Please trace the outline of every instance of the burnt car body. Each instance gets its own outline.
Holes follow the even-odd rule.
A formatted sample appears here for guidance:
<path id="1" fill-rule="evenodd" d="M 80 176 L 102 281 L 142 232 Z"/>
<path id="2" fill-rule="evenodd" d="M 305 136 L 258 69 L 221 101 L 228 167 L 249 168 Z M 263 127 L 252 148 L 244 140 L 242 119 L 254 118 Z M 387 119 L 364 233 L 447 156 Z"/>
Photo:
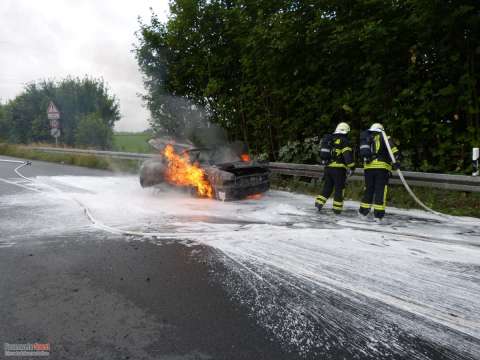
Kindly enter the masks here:
<path id="1" fill-rule="evenodd" d="M 191 148 L 183 149 L 182 153 L 187 153 L 191 163 L 195 163 L 203 169 L 205 174 L 206 179 L 212 187 L 213 191 L 213 198 L 224 201 L 237 200 L 247 198 L 248 196 L 266 192 L 270 187 L 270 171 L 267 163 L 256 161 L 242 161 L 241 157 L 233 150 L 227 147 L 218 147 L 214 148 Z M 142 165 L 140 169 L 140 183 L 142 187 L 154 186 L 159 184 L 166 183 L 165 174 L 167 167 L 167 160 L 161 155 L 154 158 L 146 160 Z M 156 148 L 161 150 L 162 144 L 151 144 Z M 191 189 L 193 194 L 195 189 Z"/>

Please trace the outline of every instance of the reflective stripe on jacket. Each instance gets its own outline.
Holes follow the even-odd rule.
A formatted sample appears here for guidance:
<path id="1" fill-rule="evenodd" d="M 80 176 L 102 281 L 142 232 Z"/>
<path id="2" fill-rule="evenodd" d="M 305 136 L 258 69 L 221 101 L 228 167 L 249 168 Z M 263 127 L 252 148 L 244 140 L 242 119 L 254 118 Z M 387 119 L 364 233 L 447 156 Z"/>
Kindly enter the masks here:
<path id="1" fill-rule="evenodd" d="M 340 134 L 334 134 L 333 145 L 332 143 L 333 149 L 333 160 L 326 166 L 333 168 L 354 168 L 355 164 L 353 158 L 353 153 L 351 148 L 350 143 L 346 135 Z"/>

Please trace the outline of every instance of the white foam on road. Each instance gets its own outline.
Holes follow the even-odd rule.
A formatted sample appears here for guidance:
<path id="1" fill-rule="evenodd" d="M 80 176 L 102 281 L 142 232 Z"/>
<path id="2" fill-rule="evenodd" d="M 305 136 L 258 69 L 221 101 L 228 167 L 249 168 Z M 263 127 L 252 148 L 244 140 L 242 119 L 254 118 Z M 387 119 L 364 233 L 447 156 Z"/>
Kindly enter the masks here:
<path id="1" fill-rule="evenodd" d="M 391 224 L 377 225 L 357 220 L 352 214 L 358 203 L 347 203 L 347 217 L 336 217 L 329 213 L 319 214 L 313 209 L 313 198 L 306 196 L 273 191 L 258 200 L 224 203 L 212 200 L 196 199 L 177 191 L 141 189 L 135 177 L 59 177 L 38 177 L 37 192 L 26 192 L 0 198 L 0 207 L 14 206 L 24 208 L 32 214 L 25 221 L 22 231 L 65 232 L 86 228 L 89 224 L 76 204 L 67 198 L 73 196 L 87 206 L 95 217 L 106 225 L 134 231 L 164 232 L 170 238 L 187 239 L 208 245 L 220 252 L 231 270 L 242 278 L 240 284 L 233 279 L 227 283 L 233 296 L 250 306 L 262 325 L 267 327 L 278 337 L 305 353 L 315 351 L 321 355 L 342 347 L 350 354 L 357 353 L 375 357 L 385 357 L 397 354 L 419 358 L 429 358 L 405 340 L 410 336 L 450 349 L 452 358 L 473 358 L 480 353 L 480 221 L 472 219 L 443 220 L 420 211 L 390 210 Z M 42 187 L 41 182 L 65 191 L 67 197 Z M 13 226 L 19 219 L 12 219 L 6 226 Z"/>

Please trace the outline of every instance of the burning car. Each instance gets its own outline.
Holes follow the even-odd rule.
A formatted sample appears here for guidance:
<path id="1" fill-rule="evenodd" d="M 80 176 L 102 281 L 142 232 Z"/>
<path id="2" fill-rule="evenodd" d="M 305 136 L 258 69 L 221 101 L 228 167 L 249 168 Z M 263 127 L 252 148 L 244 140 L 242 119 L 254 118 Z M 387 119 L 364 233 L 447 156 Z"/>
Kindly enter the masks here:
<path id="1" fill-rule="evenodd" d="M 186 188 L 200 197 L 212 198 L 225 201 L 242 199 L 268 191 L 270 185 L 270 172 L 266 163 L 251 160 L 247 154 L 240 154 L 230 147 L 195 148 L 189 144 L 182 144 L 167 142 L 157 139 L 149 141 L 151 145 L 161 152 L 159 156 L 145 161 L 140 168 L 140 183 L 143 188 L 165 183 Z"/>

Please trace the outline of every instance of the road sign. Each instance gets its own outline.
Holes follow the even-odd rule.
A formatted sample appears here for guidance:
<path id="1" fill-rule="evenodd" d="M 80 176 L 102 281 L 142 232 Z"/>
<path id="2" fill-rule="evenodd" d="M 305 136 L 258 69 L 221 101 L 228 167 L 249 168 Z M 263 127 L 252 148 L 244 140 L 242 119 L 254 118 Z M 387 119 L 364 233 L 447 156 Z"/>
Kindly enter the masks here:
<path id="1" fill-rule="evenodd" d="M 61 130 L 58 128 L 52 128 L 51 130 L 51 134 L 55 139 L 55 143 L 57 147 L 58 145 L 58 138 L 59 138 L 61 134 Z"/>
<path id="2" fill-rule="evenodd" d="M 51 133 L 51 135 L 55 138 L 55 142 L 57 146 L 58 144 L 58 139 L 61 135 L 59 118 L 60 120 L 60 113 L 59 111 L 53 102 L 54 101 L 50 101 L 47 110 L 47 116 L 50 121 Z"/>
<path id="3" fill-rule="evenodd" d="M 54 119 L 50 120 L 50 127 L 53 129 L 60 128 L 60 121 L 59 123 L 58 119 Z"/>
<path id="4" fill-rule="evenodd" d="M 52 128 L 51 131 L 51 135 L 56 138 L 58 138 L 61 134 L 61 130 L 58 128 Z"/>
<path id="5" fill-rule="evenodd" d="M 50 102 L 47 109 L 47 116 L 49 120 L 58 120 L 60 117 L 60 113 L 57 108 L 53 102 L 54 101 L 50 101 Z"/>

